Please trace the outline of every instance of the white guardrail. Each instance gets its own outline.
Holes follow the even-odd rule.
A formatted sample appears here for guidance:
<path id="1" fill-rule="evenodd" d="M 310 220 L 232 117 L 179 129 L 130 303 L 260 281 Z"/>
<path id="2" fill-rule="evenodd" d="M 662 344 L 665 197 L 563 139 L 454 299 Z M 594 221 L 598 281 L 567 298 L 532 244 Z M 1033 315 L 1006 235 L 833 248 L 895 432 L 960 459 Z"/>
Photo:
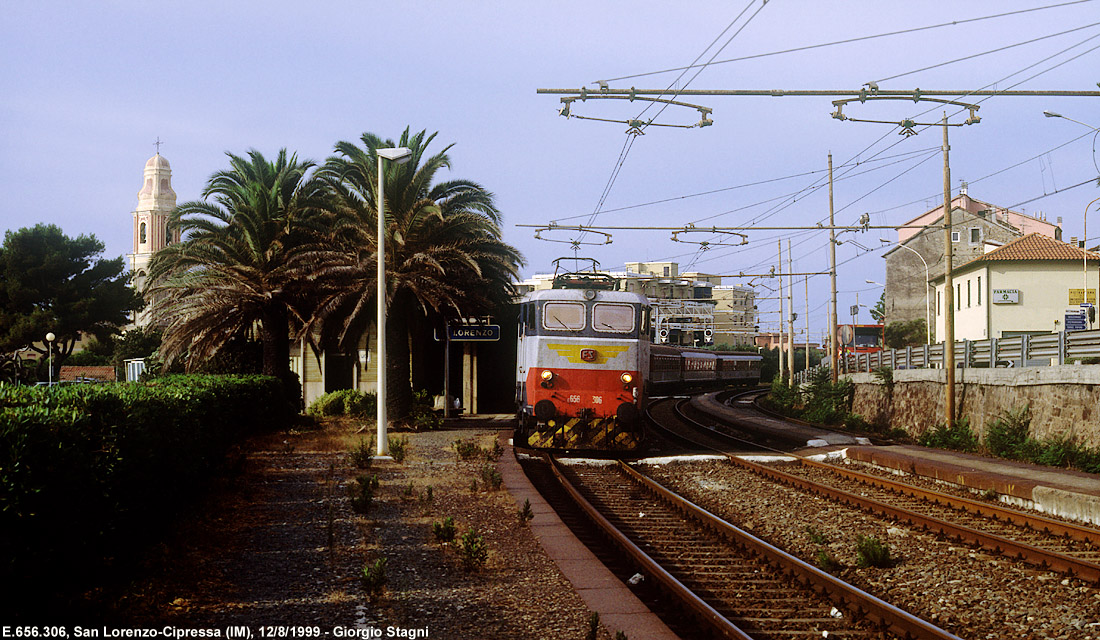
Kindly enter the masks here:
<path id="1" fill-rule="evenodd" d="M 1026 367 L 1058 365 L 1087 358 L 1100 358 L 1100 330 L 1063 332 L 976 341 L 964 340 L 955 342 L 954 358 L 956 367 Z M 913 346 L 874 353 L 848 355 L 839 362 L 839 373 L 870 372 L 883 367 L 895 369 L 944 368 L 944 342 L 932 345 Z M 795 374 L 795 382 L 800 384 L 808 380 L 817 369 L 828 368 L 828 362 Z"/>

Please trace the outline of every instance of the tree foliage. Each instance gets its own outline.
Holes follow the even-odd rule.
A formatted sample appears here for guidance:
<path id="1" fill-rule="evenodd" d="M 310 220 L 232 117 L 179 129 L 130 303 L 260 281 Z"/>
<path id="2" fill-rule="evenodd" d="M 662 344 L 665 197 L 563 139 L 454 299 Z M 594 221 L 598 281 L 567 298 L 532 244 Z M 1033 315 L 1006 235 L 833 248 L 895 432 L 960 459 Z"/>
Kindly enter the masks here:
<path id="1" fill-rule="evenodd" d="M 927 338 L 927 326 L 924 318 L 907 321 L 899 321 L 888 324 L 885 328 L 885 339 L 887 347 L 894 349 L 900 349 L 909 346 L 925 345 Z"/>
<path id="2" fill-rule="evenodd" d="M 884 290 L 875 305 L 869 310 L 870 314 L 876 323 L 881 324 L 884 322 L 886 314 L 885 309 L 885 290 Z"/>
<path id="3" fill-rule="evenodd" d="M 103 343 L 129 321 L 129 314 L 141 308 L 141 300 L 129 285 L 129 277 L 124 271 L 123 258 L 103 259 L 104 245 L 94 235 L 66 236 L 57 225 L 39 224 L 33 227 L 6 232 L 0 251 L 0 353 L 10 354 L 25 347 L 43 356 L 47 356 L 49 347 L 44 338 L 50 331 L 57 337 L 53 344 L 55 367 L 69 356 L 81 334 L 90 334 Z"/>
<path id="4" fill-rule="evenodd" d="M 410 329 L 417 319 L 428 315 L 462 317 L 490 312 L 509 302 L 514 292 L 512 284 L 523 261 L 519 251 L 502 241 L 500 226 L 501 219 L 492 194 L 476 182 L 465 180 L 435 181 L 441 170 L 450 168 L 449 146 L 430 156 L 427 149 L 437 134 L 411 133 L 407 128 L 396 143 L 365 132 L 358 143 L 341 141 L 323 169 L 339 201 L 331 249 L 317 256 L 316 263 L 324 265 L 319 280 L 329 294 L 313 327 L 334 344 L 345 349 L 354 348 L 369 327 L 376 312 L 378 148 L 407 147 L 413 152 L 407 164 L 384 164 L 386 229 L 385 241 L 387 329 L 387 406 L 394 418 L 404 418 L 412 404 L 410 360 Z"/>
<path id="5" fill-rule="evenodd" d="M 285 378 L 289 373 L 289 346 L 292 329 L 303 324 L 312 315 L 310 280 L 314 271 L 307 258 L 308 250 L 321 234 L 330 199 L 326 184 L 311 173 L 314 165 L 282 150 L 273 162 L 254 149 L 245 158 L 228 153 L 231 168 L 212 175 L 202 193 L 203 200 L 181 204 L 172 215 L 171 224 L 180 226 L 184 240 L 158 252 L 151 263 L 146 295 L 152 300 L 152 323 L 164 335 L 160 353 L 166 364 L 181 358 L 190 370 L 197 370 L 226 346 L 249 337 L 255 327 L 259 327 L 264 373 Z"/>

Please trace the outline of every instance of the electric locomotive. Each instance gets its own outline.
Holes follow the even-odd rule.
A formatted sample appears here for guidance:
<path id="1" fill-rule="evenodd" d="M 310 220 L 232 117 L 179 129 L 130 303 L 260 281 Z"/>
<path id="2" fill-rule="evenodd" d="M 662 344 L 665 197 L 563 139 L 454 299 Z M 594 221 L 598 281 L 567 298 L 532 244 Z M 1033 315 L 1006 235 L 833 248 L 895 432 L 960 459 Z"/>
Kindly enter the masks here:
<path id="1" fill-rule="evenodd" d="M 640 448 L 644 430 L 643 413 L 649 362 L 651 307 L 644 295 L 613 290 L 614 282 L 585 278 L 574 288 L 558 288 L 528 293 L 521 302 L 518 333 L 516 389 L 518 410 L 515 443 L 537 448 L 630 451 Z"/>

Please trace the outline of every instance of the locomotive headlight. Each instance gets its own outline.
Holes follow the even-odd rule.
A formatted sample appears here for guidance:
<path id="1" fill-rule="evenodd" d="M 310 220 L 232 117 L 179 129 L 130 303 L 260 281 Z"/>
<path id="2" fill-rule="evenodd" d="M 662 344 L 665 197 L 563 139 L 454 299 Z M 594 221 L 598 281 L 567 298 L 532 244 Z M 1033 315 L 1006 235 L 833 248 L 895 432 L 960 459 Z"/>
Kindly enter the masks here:
<path id="1" fill-rule="evenodd" d="M 624 385 L 628 385 L 633 381 L 633 376 L 629 372 L 625 372 L 621 374 L 620 378 Z"/>
<path id="2" fill-rule="evenodd" d="M 553 386 L 554 373 L 550 370 L 544 370 L 540 372 L 541 384 L 544 388 L 549 388 Z"/>

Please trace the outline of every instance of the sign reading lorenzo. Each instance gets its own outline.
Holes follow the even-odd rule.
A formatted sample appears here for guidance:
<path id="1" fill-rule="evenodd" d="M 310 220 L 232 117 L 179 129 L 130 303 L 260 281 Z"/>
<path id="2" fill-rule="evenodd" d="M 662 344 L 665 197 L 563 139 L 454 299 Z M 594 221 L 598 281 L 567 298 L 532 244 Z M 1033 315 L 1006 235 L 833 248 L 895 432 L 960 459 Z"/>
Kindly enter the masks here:
<path id="1" fill-rule="evenodd" d="M 448 335 L 450 340 L 457 341 L 499 341 L 500 337 L 500 325 L 448 325 Z"/>

